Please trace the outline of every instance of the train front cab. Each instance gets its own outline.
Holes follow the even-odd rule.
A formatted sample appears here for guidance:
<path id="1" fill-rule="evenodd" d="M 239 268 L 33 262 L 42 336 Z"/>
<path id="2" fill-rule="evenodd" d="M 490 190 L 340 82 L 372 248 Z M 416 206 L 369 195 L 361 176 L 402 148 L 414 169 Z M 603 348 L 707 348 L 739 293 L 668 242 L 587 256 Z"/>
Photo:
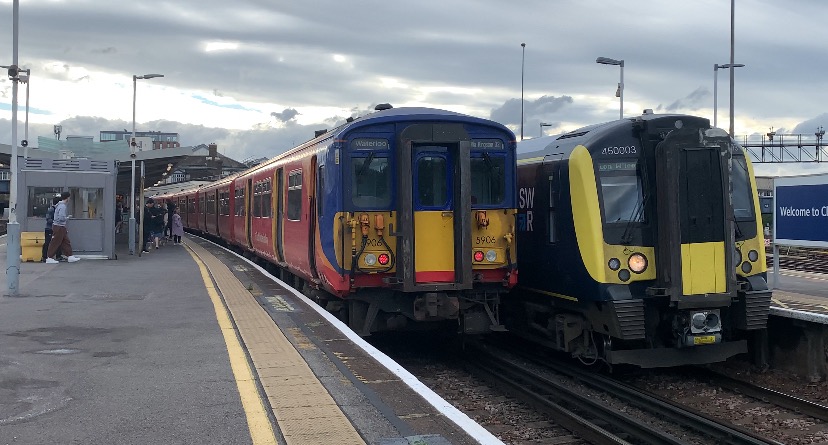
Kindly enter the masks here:
<path id="1" fill-rule="evenodd" d="M 498 309 L 500 295 L 514 285 L 517 273 L 514 237 L 514 143 L 507 131 L 489 131 L 491 138 L 471 141 L 462 124 L 415 123 L 403 127 L 398 137 L 370 132 L 352 134 L 346 141 L 347 166 L 343 171 L 345 210 L 342 237 L 336 241 L 338 256 L 351 279 L 351 288 L 363 288 L 350 296 L 349 322 L 356 331 L 365 334 L 382 327 L 377 318 L 383 318 L 387 327 L 404 322 L 396 314 L 418 322 L 457 320 L 463 333 L 478 333 L 500 328 Z M 381 292 L 378 288 L 390 288 L 394 292 Z"/>
<path id="2" fill-rule="evenodd" d="M 654 223 L 656 248 L 621 246 L 627 250 L 623 254 L 604 259 L 604 263 L 623 282 L 650 269 L 655 279 L 644 288 L 643 306 L 637 306 L 634 301 L 613 300 L 611 305 L 618 328 L 615 335 L 625 340 L 642 340 L 655 347 L 636 349 L 616 349 L 605 343 L 606 360 L 610 363 L 630 363 L 646 367 L 719 362 L 737 354 L 746 352 L 751 332 L 766 328 L 771 295 L 766 285 L 764 254 L 755 185 L 749 163 L 740 149 L 722 130 L 708 127 L 707 121 L 695 122 L 691 117 L 636 121 L 634 128 L 640 133 L 645 159 L 654 159 L 655 178 L 649 177 L 650 187 L 655 184 L 655 213 L 648 216 Z"/>

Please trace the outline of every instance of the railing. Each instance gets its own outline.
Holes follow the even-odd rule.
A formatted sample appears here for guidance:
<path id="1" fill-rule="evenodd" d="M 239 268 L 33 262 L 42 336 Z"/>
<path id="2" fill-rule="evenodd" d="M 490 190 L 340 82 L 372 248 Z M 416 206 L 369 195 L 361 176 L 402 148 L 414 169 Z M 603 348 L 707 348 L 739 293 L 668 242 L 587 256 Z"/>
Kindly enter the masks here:
<path id="1" fill-rule="evenodd" d="M 813 135 L 791 134 L 779 134 L 771 133 L 761 136 L 761 140 L 758 136 L 744 136 L 740 143 L 749 154 L 752 163 L 781 163 L 824 162 L 828 161 L 828 146 L 823 141 L 821 131 Z"/>

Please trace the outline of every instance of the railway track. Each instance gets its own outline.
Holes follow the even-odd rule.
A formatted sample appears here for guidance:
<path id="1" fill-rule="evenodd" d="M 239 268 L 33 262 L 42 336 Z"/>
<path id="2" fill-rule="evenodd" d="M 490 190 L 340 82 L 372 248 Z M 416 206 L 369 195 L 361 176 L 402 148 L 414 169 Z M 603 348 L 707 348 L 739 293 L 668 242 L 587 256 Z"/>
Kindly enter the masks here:
<path id="1" fill-rule="evenodd" d="M 619 381 L 569 365 L 547 361 L 541 362 L 530 356 L 515 357 L 496 347 L 474 345 L 467 356 L 475 370 L 488 375 L 494 383 L 504 384 L 540 409 L 546 410 L 563 426 L 575 434 L 595 444 L 681 444 L 702 443 L 734 445 L 780 444 L 730 424 L 724 424 L 701 413 Z M 589 388 L 594 392 L 586 392 L 576 389 L 576 385 Z M 557 377 L 550 377 L 550 373 L 567 378 L 562 381 Z"/>
<path id="2" fill-rule="evenodd" d="M 803 271 L 812 272 L 824 273 L 828 272 L 828 251 L 821 249 L 797 248 L 784 246 L 780 248 L 779 264 L 780 268 Z M 773 252 L 771 248 L 767 248 L 766 255 L 768 268 L 773 268 Z"/>
<path id="3" fill-rule="evenodd" d="M 828 406 L 787 394 L 728 376 L 705 368 L 694 368 L 685 371 L 693 377 L 713 385 L 733 391 L 748 397 L 786 409 L 828 423 Z"/>

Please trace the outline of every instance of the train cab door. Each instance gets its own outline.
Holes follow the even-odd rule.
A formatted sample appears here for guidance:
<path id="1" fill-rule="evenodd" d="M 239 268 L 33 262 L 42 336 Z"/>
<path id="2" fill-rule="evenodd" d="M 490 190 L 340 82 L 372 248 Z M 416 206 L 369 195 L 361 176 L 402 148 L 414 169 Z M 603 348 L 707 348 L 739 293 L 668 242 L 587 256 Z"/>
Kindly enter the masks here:
<path id="1" fill-rule="evenodd" d="M 728 156 L 731 144 L 728 135 L 717 129 L 685 128 L 670 133 L 656 148 L 656 172 L 658 184 L 658 224 L 659 249 L 657 253 L 657 269 L 660 273 L 659 281 L 670 280 L 660 286 L 671 289 L 671 298 L 678 302 L 679 307 L 691 307 L 700 300 L 708 302 L 719 301 L 728 302 L 735 287 L 735 275 L 731 255 L 734 243 L 732 210 L 729 204 L 729 175 Z"/>
<path id="2" fill-rule="evenodd" d="M 470 143 L 464 142 L 443 144 L 430 142 L 421 144 L 413 143 L 411 152 L 413 229 L 413 286 L 427 285 L 433 290 L 471 289 L 471 231 L 469 223 L 471 216 L 470 177 Z"/>
<path id="3" fill-rule="evenodd" d="M 274 192 L 276 198 L 275 227 L 275 236 L 273 237 L 276 249 L 277 257 L 280 262 L 284 262 L 283 233 L 284 209 L 284 194 L 285 190 L 284 181 L 284 169 L 279 167 L 276 171 L 276 175 L 275 179 L 276 185 Z"/>

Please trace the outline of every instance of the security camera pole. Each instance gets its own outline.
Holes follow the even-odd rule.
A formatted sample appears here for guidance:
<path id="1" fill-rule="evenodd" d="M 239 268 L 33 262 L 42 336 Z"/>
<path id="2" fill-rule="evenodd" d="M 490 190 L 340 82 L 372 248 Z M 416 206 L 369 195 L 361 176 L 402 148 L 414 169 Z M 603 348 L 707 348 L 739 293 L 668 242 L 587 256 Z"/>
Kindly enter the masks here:
<path id="1" fill-rule="evenodd" d="M 13 54 L 12 63 L 8 70 L 8 75 L 12 83 L 12 125 L 10 171 L 11 175 L 9 201 L 9 220 L 7 226 L 7 283 L 9 296 L 17 296 L 19 292 L 20 244 L 20 228 L 17 218 L 16 209 L 19 177 L 18 170 L 17 113 L 17 102 L 19 75 L 18 61 L 19 9 L 19 0 L 13 0 Z"/>

